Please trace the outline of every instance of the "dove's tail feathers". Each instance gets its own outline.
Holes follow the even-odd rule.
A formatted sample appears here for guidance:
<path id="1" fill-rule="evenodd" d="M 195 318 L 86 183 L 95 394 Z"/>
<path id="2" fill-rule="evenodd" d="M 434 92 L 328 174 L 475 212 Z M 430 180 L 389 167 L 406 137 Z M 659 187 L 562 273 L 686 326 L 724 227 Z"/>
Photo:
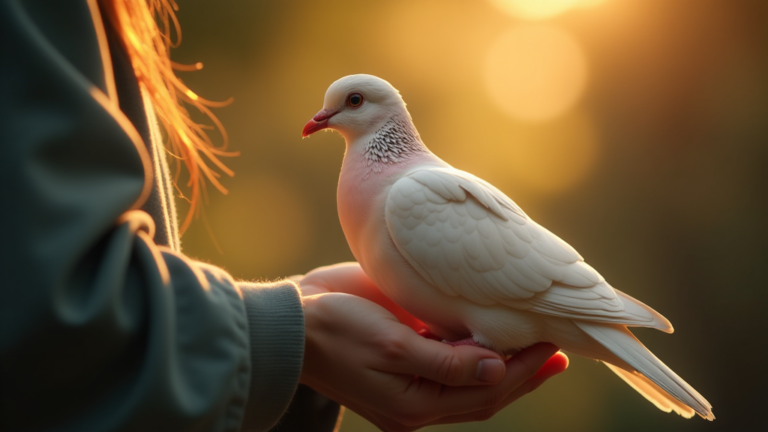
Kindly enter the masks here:
<path id="1" fill-rule="evenodd" d="M 675 398 L 655 384 L 647 378 L 637 372 L 629 372 L 605 362 L 609 368 L 644 397 L 655 405 L 656 407 L 665 412 L 669 412 L 673 411 L 686 418 L 690 418 L 696 413 L 692 408 Z"/>
<path id="2" fill-rule="evenodd" d="M 625 311 L 632 315 L 643 317 L 649 321 L 649 323 L 645 324 L 626 323 L 627 326 L 638 326 L 654 328 L 669 334 L 674 333 L 674 328 L 669 320 L 649 306 L 619 290 L 614 288 L 614 290 L 621 300 L 625 307 Z"/>
<path id="3" fill-rule="evenodd" d="M 667 412 L 671 410 L 687 418 L 691 416 L 687 410 L 680 406 L 680 402 L 689 407 L 703 418 L 710 420 L 714 420 L 711 404 L 701 395 L 655 356 L 624 326 L 600 324 L 578 321 L 574 321 L 583 331 L 600 343 L 626 364 L 626 366 L 616 361 L 611 361 L 610 367 L 635 389 L 661 409 Z M 617 371 L 619 367 L 626 370 L 621 373 Z M 637 375 L 637 371 L 644 376 Z M 680 401 L 675 404 L 674 400 Z"/>

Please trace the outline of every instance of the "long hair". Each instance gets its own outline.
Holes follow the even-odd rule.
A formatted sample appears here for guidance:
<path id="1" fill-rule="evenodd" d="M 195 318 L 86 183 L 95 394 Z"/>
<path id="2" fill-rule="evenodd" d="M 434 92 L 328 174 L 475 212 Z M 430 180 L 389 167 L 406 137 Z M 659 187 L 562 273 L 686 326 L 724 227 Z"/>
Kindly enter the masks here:
<path id="1" fill-rule="evenodd" d="M 181 44 L 181 31 L 175 12 L 179 8 L 174 0 L 99 0 L 110 21 L 120 36 L 130 59 L 135 74 L 141 88 L 148 96 L 167 137 L 166 149 L 176 156 L 177 162 L 174 183 L 180 195 L 185 197 L 178 185 L 182 160 L 188 169 L 189 178 L 188 185 L 190 207 L 180 229 L 181 234 L 188 228 L 193 218 L 201 211 L 201 200 L 206 197 L 205 178 L 224 194 L 228 191 L 219 181 L 220 174 L 207 164 L 210 163 L 230 176 L 235 174 L 219 160 L 219 156 L 238 156 L 238 152 L 227 152 L 228 137 L 222 124 L 209 108 L 227 105 L 232 101 L 214 102 L 201 98 L 189 89 L 175 74 L 174 70 L 189 71 L 202 69 L 202 64 L 184 65 L 171 61 L 170 50 Z M 216 147 L 206 131 L 214 128 L 194 122 L 187 110 L 186 105 L 191 105 L 209 118 L 222 135 L 222 144 Z"/>

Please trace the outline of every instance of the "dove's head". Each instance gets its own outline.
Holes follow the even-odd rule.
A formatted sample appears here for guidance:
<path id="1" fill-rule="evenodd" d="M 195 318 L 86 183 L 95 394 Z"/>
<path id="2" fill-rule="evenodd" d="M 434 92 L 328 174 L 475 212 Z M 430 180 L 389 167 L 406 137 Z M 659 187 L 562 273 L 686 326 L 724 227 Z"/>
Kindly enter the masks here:
<path id="1" fill-rule="evenodd" d="M 398 90 L 386 81 L 373 75 L 358 74 L 343 77 L 331 84 L 326 93 L 323 108 L 305 126 L 302 133 L 302 137 L 306 137 L 322 129 L 331 129 L 336 130 L 344 136 L 348 144 L 358 138 L 374 132 L 396 114 L 411 119 Z"/>

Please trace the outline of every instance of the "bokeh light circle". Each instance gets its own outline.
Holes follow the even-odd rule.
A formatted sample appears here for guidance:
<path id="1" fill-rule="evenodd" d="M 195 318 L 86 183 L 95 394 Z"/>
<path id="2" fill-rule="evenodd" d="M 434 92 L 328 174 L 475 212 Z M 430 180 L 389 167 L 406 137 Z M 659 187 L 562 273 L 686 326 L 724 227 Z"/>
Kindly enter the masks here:
<path id="1" fill-rule="evenodd" d="M 588 65 L 585 53 L 576 39 L 568 33 L 558 28 L 542 25 L 516 27 L 500 36 L 487 52 L 485 64 L 485 85 L 492 99 L 498 107 L 512 117 L 526 121 L 541 121 L 554 118 L 573 106 L 585 89 L 588 76 Z"/>
<path id="2" fill-rule="evenodd" d="M 513 16 L 524 19 L 535 20 L 551 18 L 568 10 L 579 4 L 583 0 L 490 0 L 491 3 L 500 10 Z"/>

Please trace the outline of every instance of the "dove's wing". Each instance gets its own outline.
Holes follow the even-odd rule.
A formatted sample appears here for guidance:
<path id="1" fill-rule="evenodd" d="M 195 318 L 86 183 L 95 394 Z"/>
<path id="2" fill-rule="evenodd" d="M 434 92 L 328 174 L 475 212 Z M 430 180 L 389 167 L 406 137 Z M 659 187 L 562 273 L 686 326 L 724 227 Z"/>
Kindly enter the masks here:
<path id="1" fill-rule="evenodd" d="M 671 332 L 671 324 L 662 316 L 646 305 L 614 289 L 567 243 L 530 219 L 512 200 L 490 184 L 468 173 L 450 168 L 430 168 L 413 171 L 396 182 L 388 193 L 386 207 L 386 223 L 396 247 L 421 275 L 448 296 L 461 296 L 479 304 L 487 305 L 501 303 L 511 307 L 550 315 L 633 326 L 652 327 Z"/>

